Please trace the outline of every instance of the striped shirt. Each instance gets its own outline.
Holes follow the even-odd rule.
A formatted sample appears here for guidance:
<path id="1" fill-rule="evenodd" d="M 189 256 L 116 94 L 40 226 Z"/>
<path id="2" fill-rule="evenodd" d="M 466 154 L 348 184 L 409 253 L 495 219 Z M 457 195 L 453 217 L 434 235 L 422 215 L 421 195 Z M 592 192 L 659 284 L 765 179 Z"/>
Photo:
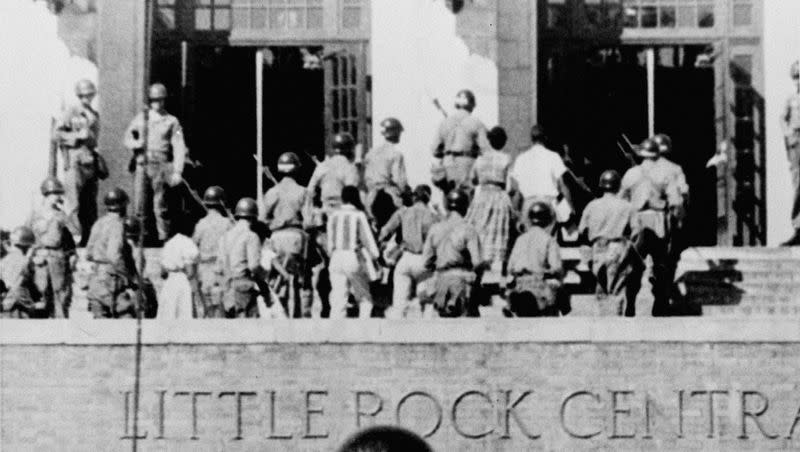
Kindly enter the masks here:
<path id="1" fill-rule="evenodd" d="M 340 208 L 333 212 L 329 218 L 327 225 L 327 246 L 330 253 L 337 251 L 357 251 L 362 248 L 365 248 L 373 258 L 377 259 L 380 254 L 366 216 L 364 212 L 357 210 L 353 205 L 345 204 Z"/>

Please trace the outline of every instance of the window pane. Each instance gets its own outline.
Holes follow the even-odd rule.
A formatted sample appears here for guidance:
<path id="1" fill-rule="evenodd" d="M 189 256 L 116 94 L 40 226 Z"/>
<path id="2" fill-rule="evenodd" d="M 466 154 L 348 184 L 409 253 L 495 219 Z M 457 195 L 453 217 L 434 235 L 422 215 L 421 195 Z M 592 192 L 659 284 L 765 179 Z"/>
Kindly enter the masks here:
<path id="1" fill-rule="evenodd" d="M 357 96 L 356 89 L 351 87 L 350 92 L 350 97 L 351 105 L 350 107 L 351 117 L 357 117 L 358 113 L 357 102 Z"/>
<path id="2" fill-rule="evenodd" d="M 211 10 L 207 8 L 196 8 L 195 11 L 195 30 L 211 30 Z"/>
<path id="3" fill-rule="evenodd" d="M 255 8 L 251 10 L 251 28 L 256 29 L 265 29 L 267 26 L 267 12 L 266 8 Z"/>
<path id="4" fill-rule="evenodd" d="M 678 12 L 677 23 L 679 27 L 689 27 L 694 28 L 696 25 L 696 10 L 695 6 L 682 6 L 684 5 L 678 7 Z"/>
<path id="5" fill-rule="evenodd" d="M 230 30 L 230 17 L 231 13 L 229 9 L 216 9 L 214 12 L 214 30 Z"/>
<path id="6" fill-rule="evenodd" d="M 312 29 L 321 29 L 323 26 L 323 9 L 315 7 L 307 9 L 307 28 Z"/>
<path id="7" fill-rule="evenodd" d="M 349 106 L 350 106 L 349 102 L 348 89 L 341 89 L 341 100 L 340 104 L 341 108 L 341 118 L 349 118 Z"/>
<path id="8" fill-rule="evenodd" d="M 342 12 L 343 22 L 343 27 L 349 29 L 355 29 L 360 28 L 361 24 L 361 7 L 344 7 Z"/>
<path id="9" fill-rule="evenodd" d="M 350 83 L 354 85 L 358 84 L 357 83 L 357 75 L 356 56 L 351 56 L 350 59 Z"/>
<path id="10" fill-rule="evenodd" d="M 212 4 L 212 1 L 210 0 L 195 0 L 196 5 L 199 6 L 209 6 L 209 8 Z"/>
<path id="11" fill-rule="evenodd" d="M 346 56 L 340 59 L 341 69 L 341 77 L 342 85 L 347 85 L 348 83 L 348 59 Z"/>
<path id="12" fill-rule="evenodd" d="M 714 27 L 715 20 L 714 13 L 714 7 L 712 3 L 708 5 L 698 5 L 698 26 L 701 28 L 710 28 Z"/>
<path id="13" fill-rule="evenodd" d="M 653 6 L 646 6 L 641 8 L 641 28 L 654 28 L 658 25 L 657 7 Z"/>
<path id="14" fill-rule="evenodd" d="M 269 25 L 270 29 L 286 29 L 286 10 L 281 8 L 274 8 L 274 7 L 270 9 L 270 23 Z"/>
<path id="15" fill-rule="evenodd" d="M 227 6 L 231 4 L 231 0 L 215 0 L 215 6 Z"/>
<path id="16" fill-rule="evenodd" d="M 624 27 L 629 28 L 637 28 L 639 25 L 638 15 L 639 13 L 639 8 L 636 6 L 625 6 L 623 14 L 624 14 Z"/>
<path id="17" fill-rule="evenodd" d="M 333 89 L 330 91 L 332 104 L 331 106 L 332 114 L 333 119 L 340 119 L 339 110 L 339 106 L 338 89 Z"/>
<path id="18" fill-rule="evenodd" d="M 303 15 L 304 11 L 302 8 L 290 8 L 286 10 L 287 20 L 287 24 L 289 29 L 295 29 L 304 28 L 304 19 Z"/>
<path id="19" fill-rule="evenodd" d="M 674 6 L 660 6 L 660 27 L 669 28 L 674 28 L 676 24 L 676 10 Z"/>
<path id="20" fill-rule="evenodd" d="M 159 8 L 156 14 L 155 22 L 162 24 L 166 29 L 175 29 L 175 13 L 173 9 L 165 8 Z"/>
<path id="21" fill-rule="evenodd" d="M 237 7 L 233 9 L 233 28 L 250 28 L 250 23 L 249 19 L 250 17 L 250 13 L 249 9 L 241 7 Z"/>
<path id="22" fill-rule="evenodd" d="M 739 3 L 734 5 L 733 16 L 733 25 L 738 27 L 739 26 L 748 26 L 752 25 L 752 4 L 743 4 Z"/>
<path id="23" fill-rule="evenodd" d="M 173 5 L 175 4 L 175 0 L 158 0 L 157 4 L 160 5 Z"/>
<path id="24" fill-rule="evenodd" d="M 331 64 L 332 80 L 332 84 L 335 86 L 339 84 L 339 67 L 338 63 L 340 58 L 334 57 L 330 60 Z"/>

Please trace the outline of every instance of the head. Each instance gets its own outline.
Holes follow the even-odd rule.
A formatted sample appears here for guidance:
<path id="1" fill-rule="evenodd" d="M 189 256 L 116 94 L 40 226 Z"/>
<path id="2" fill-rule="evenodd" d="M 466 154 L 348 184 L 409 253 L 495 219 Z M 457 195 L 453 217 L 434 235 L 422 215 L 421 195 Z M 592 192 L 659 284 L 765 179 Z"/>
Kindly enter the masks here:
<path id="1" fill-rule="evenodd" d="M 333 153 L 334 155 L 338 154 L 352 160 L 354 156 L 355 141 L 353 137 L 350 133 L 344 132 L 335 134 L 333 141 Z"/>
<path id="2" fill-rule="evenodd" d="M 35 236 L 32 230 L 25 226 L 19 226 L 10 233 L 9 240 L 11 245 L 25 252 L 33 246 L 35 242 Z"/>
<path id="3" fill-rule="evenodd" d="M 644 159 L 654 160 L 658 158 L 660 152 L 659 145 L 652 139 L 648 138 L 643 141 L 637 148 L 637 154 Z"/>
<path id="4" fill-rule="evenodd" d="M 393 117 L 390 117 L 383 120 L 380 124 L 381 134 L 388 142 L 395 143 L 399 143 L 402 133 L 404 130 L 402 123 L 397 119 Z"/>
<path id="5" fill-rule="evenodd" d="M 301 163 L 299 158 L 294 152 L 285 152 L 279 156 L 277 163 L 277 171 L 280 178 L 281 176 L 288 177 L 294 177 L 301 168 Z"/>
<path id="6" fill-rule="evenodd" d="M 96 94 L 96 88 L 93 82 L 87 79 L 82 79 L 76 83 L 75 90 L 76 96 L 80 102 L 82 106 L 86 107 L 90 107 L 93 100 Z"/>
<path id="7" fill-rule="evenodd" d="M 122 216 L 125 216 L 129 199 L 127 193 L 123 190 L 119 188 L 112 188 L 104 197 L 104 203 L 108 211 L 116 213 Z"/>
<path id="8" fill-rule="evenodd" d="M 205 191 L 203 197 L 203 204 L 206 208 L 210 209 L 214 209 L 221 210 L 225 208 L 226 199 L 224 189 L 219 186 L 209 186 Z"/>
<path id="9" fill-rule="evenodd" d="M 467 194 L 463 190 L 457 189 L 453 189 L 447 194 L 446 199 L 446 207 L 449 212 L 456 212 L 462 216 L 466 215 L 469 205 L 470 200 Z"/>
<path id="10" fill-rule="evenodd" d="M 487 138 L 492 148 L 496 150 L 502 150 L 505 146 L 507 142 L 507 135 L 505 129 L 499 126 L 496 126 L 487 132 Z"/>
<path id="11" fill-rule="evenodd" d="M 530 134 L 531 140 L 533 144 L 545 144 L 547 139 L 543 127 L 537 124 L 532 126 Z"/>
<path id="12" fill-rule="evenodd" d="M 620 177 L 619 173 L 613 170 L 606 170 L 601 174 L 598 185 L 601 192 L 606 193 L 617 193 L 620 188 Z"/>
<path id="13" fill-rule="evenodd" d="M 413 192 L 412 196 L 413 202 L 417 203 L 428 204 L 430 201 L 432 190 L 427 184 L 421 184 L 416 186 Z"/>
<path id="14" fill-rule="evenodd" d="M 236 205 L 234 211 L 234 218 L 238 221 L 246 221 L 251 222 L 255 221 L 258 215 L 258 209 L 256 201 L 253 198 L 246 197 L 239 200 Z"/>
<path id="15" fill-rule="evenodd" d="M 148 93 L 148 100 L 150 108 L 155 111 L 159 112 L 163 112 L 165 109 L 165 104 L 167 96 L 167 90 L 165 86 L 161 83 L 155 83 L 150 86 Z"/>
<path id="16" fill-rule="evenodd" d="M 344 186 L 341 193 L 342 203 L 352 205 L 360 210 L 364 210 L 364 207 L 361 201 L 360 193 L 357 187 L 353 186 Z"/>
<path id="17" fill-rule="evenodd" d="M 553 215 L 552 208 L 547 204 L 543 202 L 534 202 L 531 206 L 528 213 L 529 220 L 532 225 L 541 227 L 543 228 L 549 226 L 553 220 Z"/>
<path id="18" fill-rule="evenodd" d="M 41 192 L 44 198 L 44 202 L 47 207 L 54 208 L 60 208 L 64 201 L 64 195 L 65 191 L 62 183 L 58 179 L 52 177 L 45 179 L 41 185 Z"/>
<path id="19" fill-rule="evenodd" d="M 473 112 L 476 106 L 476 101 L 474 93 L 470 90 L 464 89 L 457 93 L 455 101 L 455 108 L 465 110 L 469 112 Z"/>
<path id="20" fill-rule="evenodd" d="M 432 448 L 428 445 L 424 439 L 414 433 L 402 428 L 393 426 L 372 426 L 364 429 L 356 433 L 349 438 L 339 447 L 338 452 L 432 452 Z"/>
<path id="21" fill-rule="evenodd" d="M 672 142 L 671 138 L 667 135 L 662 133 L 663 134 L 658 134 L 653 137 L 653 141 L 655 142 L 658 147 L 659 151 L 659 155 L 667 155 L 671 153 L 672 149 Z"/>

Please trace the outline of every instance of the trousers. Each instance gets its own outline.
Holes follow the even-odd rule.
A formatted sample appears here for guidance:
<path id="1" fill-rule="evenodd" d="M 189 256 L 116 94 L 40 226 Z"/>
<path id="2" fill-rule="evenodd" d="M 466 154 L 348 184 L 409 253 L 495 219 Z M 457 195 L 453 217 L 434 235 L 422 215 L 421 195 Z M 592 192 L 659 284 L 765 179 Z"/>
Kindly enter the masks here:
<path id="1" fill-rule="evenodd" d="M 371 300 L 368 277 L 359 257 L 355 251 L 335 250 L 331 255 L 329 267 L 329 274 L 331 290 L 329 299 L 330 307 L 330 318 L 346 318 L 348 298 L 351 293 L 360 307 L 360 318 L 369 317 L 371 310 Z"/>
<path id="2" fill-rule="evenodd" d="M 407 316 L 414 294 L 418 294 L 429 291 L 428 283 L 432 274 L 425 267 L 425 263 L 422 255 L 405 251 L 397 262 L 394 272 L 394 284 L 392 301 L 393 307 L 393 316 L 397 318 L 403 318 Z"/>

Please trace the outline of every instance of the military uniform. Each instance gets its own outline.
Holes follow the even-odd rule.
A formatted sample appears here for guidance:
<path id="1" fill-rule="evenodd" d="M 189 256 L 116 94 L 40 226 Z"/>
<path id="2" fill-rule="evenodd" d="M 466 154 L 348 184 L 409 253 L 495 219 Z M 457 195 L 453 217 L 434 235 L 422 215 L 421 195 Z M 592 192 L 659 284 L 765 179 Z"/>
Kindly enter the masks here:
<path id="1" fill-rule="evenodd" d="M 223 307 L 227 317 L 257 317 L 258 310 L 256 305 L 257 289 L 255 282 L 256 274 L 260 266 L 260 256 L 261 250 L 258 236 L 250 228 L 249 222 L 239 221 L 223 235 L 218 246 L 218 253 L 217 262 L 223 277 L 224 294 L 223 299 Z"/>
<path id="2" fill-rule="evenodd" d="M 233 225 L 232 221 L 224 216 L 214 209 L 209 209 L 208 214 L 199 221 L 195 227 L 192 239 L 199 249 L 198 278 L 199 278 L 202 303 L 198 310 L 206 318 L 221 318 L 225 316 L 222 307 L 222 297 L 223 293 L 222 282 L 222 277 L 217 264 L 218 248 L 221 238 Z"/>
<path id="3" fill-rule="evenodd" d="M 635 211 L 634 217 L 639 231 L 636 242 L 636 249 L 643 259 L 649 254 L 653 259 L 652 279 L 654 302 L 652 315 L 666 315 L 669 305 L 670 290 L 672 286 L 668 245 L 669 235 L 669 214 L 671 207 L 682 205 L 682 197 L 670 172 L 654 161 L 645 159 L 641 164 L 628 170 L 622 178 L 620 195 L 632 204 Z"/>
<path id="4" fill-rule="evenodd" d="M 476 269 L 480 267 L 481 253 L 478 232 L 459 214 L 451 213 L 447 219 L 432 226 L 423 249 L 423 258 L 426 268 L 435 271 L 435 286 L 433 298 L 434 305 L 442 317 L 478 316 L 477 306 L 473 304 L 472 295 L 473 287 L 476 282 Z"/>
<path id="5" fill-rule="evenodd" d="M 585 235 L 591 245 L 591 267 L 597 281 L 597 294 L 601 315 L 622 315 L 631 316 L 635 315 L 635 300 L 640 287 L 643 264 L 633 248 L 631 237 L 636 235 L 638 226 L 635 219 L 635 212 L 631 204 L 612 193 L 605 193 L 602 197 L 591 201 L 584 210 L 579 226 L 579 232 Z"/>
<path id="6" fill-rule="evenodd" d="M 367 208 L 382 227 L 393 212 L 402 205 L 401 195 L 407 188 L 406 168 L 402 152 L 398 150 L 396 144 L 387 141 L 369 151 L 364 158 L 364 182 L 367 190 L 366 203 Z M 381 191 L 391 200 L 391 204 L 386 202 L 377 202 Z"/>
<path id="7" fill-rule="evenodd" d="M 270 239 L 271 245 L 281 266 L 291 275 L 293 281 L 281 281 L 286 289 L 287 298 L 285 306 L 290 316 L 311 317 L 312 300 L 311 287 L 311 278 L 308 265 L 308 236 L 302 228 L 303 224 L 303 209 L 306 199 L 306 189 L 300 185 L 291 177 L 286 176 L 278 184 L 266 192 L 264 199 L 264 219 L 272 232 Z M 287 302 L 292 299 L 294 306 Z M 278 281 L 277 277 L 272 281 Z"/>
<path id="8" fill-rule="evenodd" d="M 562 283 L 563 271 L 559 247 L 555 238 L 542 227 L 534 225 L 516 240 L 508 261 L 508 271 L 512 278 L 511 287 L 509 295 L 509 308 L 515 315 L 523 317 L 538 316 L 554 316 L 558 314 L 555 308 L 557 295 Z"/>
<path id="9" fill-rule="evenodd" d="M 141 193 L 137 193 L 134 198 L 142 202 L 147 202 L 152 195 L 152 206 L 155 217 L 159 240 L 166 240 L 169 231 L 170 199 L 170 192 L 169 179 L 172 174 L 182 174 L 186 155 L 186 149 L 181 126 L 177 118 L 165 112 L 160 113 L 151 109 L 148 114 L 147 145 L 147 165 L 142 173 L 136 177 L 145 177 L 145 188 L 151 192 L 146 197 Z M 142 141 L 144 134 L 144 113 L 139 113 L 132 121 L 125 134 L 125 144 L 128 149 L 135 152 L 142 149 L 143 145 Z M 143 185 L 136 183 L 137 190 Z"/>
<path id="10" fill-rule="evenodd" d="M 461 186 L 472 186 L 469 178 L 471 170 L 476 158 L 485 150 L 491 149 L 486 135 L 487 130 L 483 123 L 469 112 L 463 109 L 458 109 L 442 121 L 436 133 L 432 148 L 434 157 L 442 160 L 448 190 Z"/>
<path id="11" fill-rule="evenodd" d="M 0 259 L 0 294 L 0 300 L 3 304 L 2 317 L 7 318 L 38 318 L 47 317 L 46 307 L 41 295 L 33 283 L 33 270 L 30 257 L 25 255 L 21 250 L 12 246 L 7 255 Z"/>
<path id="12" fill-rule="evenodd" d="M 135 317 L 135 305 L 130 297 L 125 296 L 126 290 L 133 286 L 137 273 L 132 253 L 132 249 L 125 237 L 124 219 L 119 213 L 109 212 L 98 220 L 92 228 L 86 250 L 86 259 L 95 265 L 95 271 L 90 275 L 87 295 L 89 303 L 89 307 L 95 318 L 130 318 Z"/>
<path id="13" fill-rule="evenodd" d="M 82 106 L 74 106 L 65 110 L 56 123 L 55 132 L 55 137 L 64 153 L 64 177 L 66 196 L 70 210 L 67 214 L 75 217 L 81 227 L 81 242 L 86 243 L 92 225 L 97 219 L 97 203 L 98 179 L 107 177 L 107 170 L 96 152 L 99 132 L 99 114 L 90 107 Z"/>
<path id="14" fill-rule="evenodd" d="M 307 193 L 308 193 L 306 205 L 316 204 L 314 199 L 318 197 L 322 215 L 316 214 L 307 214 L 306 221 L 311 222 L 311 226 L 320 227 L 325 224 L 324 216 L 341 205 L 341 191 L 346 186 L 358 186 L 360 181 L 357 166 L 344 156 L 339 154 L 329 156 L 316 167 L 309 182 Z"/>
<path id="15" fill-rule="evenodd" d="M 396 234 L 400 237 L 402 254 L 395 267 L 393 281 L 394 282 L 392 304 L 399 317 L 405 317 L 411 300 L 412 293 L 417 293 L 418 297 L 422 292 L 427 292 L 427 287 L 423 288 L 423 283 L 430 279 L 431 273 L 426 267 L 423 257 L 423 250 L 425 242 L 430 230 L 437 220 L 436 216 L 427 205 L 419 201 L 408 208 L 396 211 L 380 232 L 379 241 L 383 242 L 389 239 L 392 235 Z"/>
<path id="16" fill-rule="evenodd" d="M 800 230 L 800 93 L 795 93 L 787 99 L 781 117 L 782 126 L 785 140 L 785 144 L 792 178 L 793 188 L 795 192 L 792 210 L 792 224 L 795 230 Z"/>
<path id="17" fill-rule="evenodd" d="M 35 211 L 29 222 L 29 226 L 34 232 L 36 239 L 33 255 L 34 279 L 37 289 L 46 297 L 51 317 L 58 318 L 66 318 L 71 300 L 72 288 L 72 274 L 71 261 L 75 255 L 76 245 L 72 234 L 78 234 L 77 227 L 70 223 L 66 214 L 59 210 L 45 208 Z"/>

